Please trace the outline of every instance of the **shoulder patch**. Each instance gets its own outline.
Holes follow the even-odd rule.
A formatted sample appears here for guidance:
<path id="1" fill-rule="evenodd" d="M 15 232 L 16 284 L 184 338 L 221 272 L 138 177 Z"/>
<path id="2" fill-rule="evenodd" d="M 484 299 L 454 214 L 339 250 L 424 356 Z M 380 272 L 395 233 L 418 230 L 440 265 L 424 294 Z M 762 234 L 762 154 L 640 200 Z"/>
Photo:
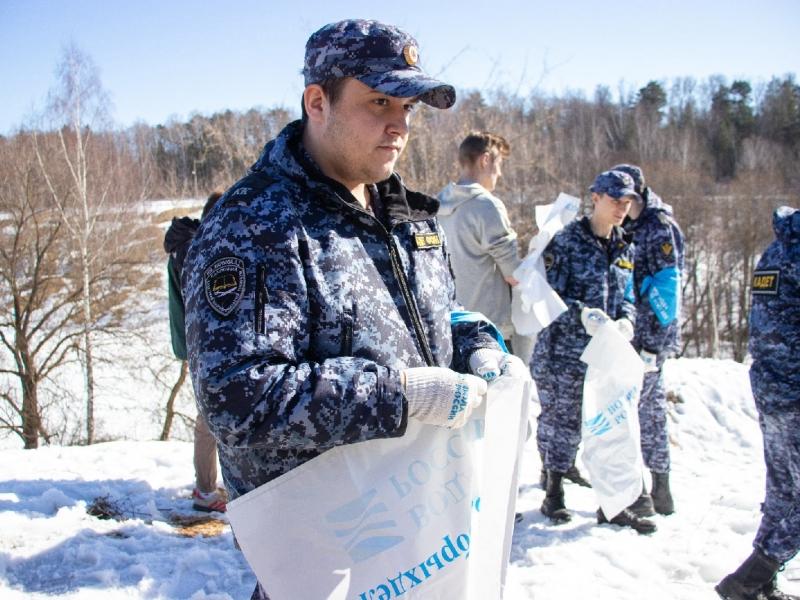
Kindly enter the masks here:
<path id="1" fill-rule="evenodd" d="M 779 293 L 780 279 L 780 270 L 762 270 L 754 272 L 752 286 L 752 294 L 771 295 L 776 295 Z"/>
<path id="2" fill-rule="evenodd" d="M 668 257 L 672 255 L 673 251 L 673 246 L 670 242 L 666 242 L 662 244 L 660 248 L 662 253 L 665 257 Z"/>
<path id="3" fill-rule="evenodd" d="M 205 269 L 203 276 L 206 299 L 213 310 L 224 317 L 230 315 L 240 303 L 245 294 L 245 275 L 244 260 L 234 257 L 224 257 L 218 259 Z"/>
<path id="4" fill-rule="evenodd" d="M 542 256 L 546 272 L 547 270 L 548 272 L 555 262 L 555 255 L 551 252 L 544 252 Z"/>

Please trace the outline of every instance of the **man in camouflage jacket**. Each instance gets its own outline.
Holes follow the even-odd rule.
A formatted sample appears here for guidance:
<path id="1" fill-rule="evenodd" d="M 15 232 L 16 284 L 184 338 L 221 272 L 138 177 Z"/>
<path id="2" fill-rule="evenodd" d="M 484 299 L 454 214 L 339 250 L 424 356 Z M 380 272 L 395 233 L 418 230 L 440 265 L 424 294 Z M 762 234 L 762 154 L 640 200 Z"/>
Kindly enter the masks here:
<path id="1" fill-rule="evenodd" d="M 634 287 L 636 294 L 637 319 L 633 344 L 645 364 L 645 373 L 639 404 L 642 455 L 645 465 L 652 473 L 652 496 L 644 490 L 631 509 L 641 516 L 650 516 L 656 513 L 667 515 L 674 512 L 674 504 L 669 484 L 670 459 L 667 420 L 667 401 L 662 372 L 664 361 L 680 351 L 681 283 L 684 271 L 684 236 L 673 215 L 672 208 L 646 185 L 643 171 L 637 165 L 621 164 L 612 168 L 630 174 L 641 200 L 633 203 L 624 228 L 634 236 L 635 249 Z"/>
<path id="2" fill-rule="evenodd" d="M 735 572 L 723 579 L 715 588 L 720 596 L 727 600 L 798 600 L 798 596 L 786 594 L 777 589 L 777 573 L 800 550 L 800 448 L 798 432 L 800 428 L 800 267 L 800 210 L 784 206 L 774 211 L 773 222 L 776 239 L 766 250 L 760 259 L 753 276 L 749 350 L 753 360 L 750 370 L 750 379 L 764 442 L 764 455 L 766 466 L 766 498 L 761 506 L 762 518 L 753 543 L 754 551 Z"/>
<path id="3" fill-rule="evenodd" d="M 556 523 L 568 521 L 571 517 L 564 504 L 563 477 L 574 463 L 581 436 L 581 411 L 587 365 L 579 360 L 590 339 L 601 323 L 608 319 L 613 319 L 627 338 L 632 340 L 635 315 L 633 289 L 634 250 L 630 236 L 622 229 L 621 225 L 636 194 L 630 176 L 619 171 L 607 171 L 598 175 L 590 189 L 594 206 L 593 214 L 570 223 L 551 240 L 543 254 L 548 282 L 569 308 L 539 334 L 531 361 L 532 372 L 539 394 L 541 409 L 537 431 L 537 441 L 546 472 L 546 494 L 541 511 Z M 649 521 L 640 520 L 625 511 L 619 515 L 610 515 L 612 523 L 633 527 L 644 534 L 655 529 Z M 607 522 L 606 516 L 598 512 L 599 522 Z"/>
<path id="4" fill-rule="evenodd" d="M 187 257 L 183 278 L 190 368 L 200 407 L 218 441 L 223 477 L 232 498 L 244 494 L 338 445 L 403 435 L 409 418 L 447 427 L 460 427 L 486 392 L 486 380 L 466 373 L 479 373 L 487 379 L 516 367 L 494 338 L 492 324 L 479 319 L 451 321 L 451 313 L 458 310 L 450 268 L 436 216 L 437 200 L 406 189 L 393 167 L 408 138 L 409 114 L 418 100 L 441 109 L 454 104 L 454 88 L 425 76 L 419 67 L 416 41 L 400 30 L 377 22 L 356 20 L 326 25 L 309 38 L 306 49 L 303 120 L 289 124 L 265 149 L 249 174 L 233 186 L 202 223 Z"/>

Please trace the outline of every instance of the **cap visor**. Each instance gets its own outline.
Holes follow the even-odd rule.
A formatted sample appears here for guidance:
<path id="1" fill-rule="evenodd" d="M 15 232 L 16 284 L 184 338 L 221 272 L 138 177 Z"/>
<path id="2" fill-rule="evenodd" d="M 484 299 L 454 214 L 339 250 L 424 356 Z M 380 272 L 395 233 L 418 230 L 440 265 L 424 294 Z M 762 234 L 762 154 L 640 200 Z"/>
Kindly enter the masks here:
<path id="1" fill-rule="evenodd" d="M 621 189 L 619 195 L 613 196 L 617 199 L 624 197 L 630 197 L 639 201 L 643 201 L 641 197 L 634 189 L 631 188 Z"/>
<path id="2" fill-rule="evenodd" d="M 455 102 L 456 96 L 455 89 L 449 85 L 425 75 L 418 71 L 409 69 L 370 74 L 356 78 L 362 83 L 377 91 L 393 97 L 415 97 L 427 104 L 436 108 L 445 109 L 450 108 Z"/>

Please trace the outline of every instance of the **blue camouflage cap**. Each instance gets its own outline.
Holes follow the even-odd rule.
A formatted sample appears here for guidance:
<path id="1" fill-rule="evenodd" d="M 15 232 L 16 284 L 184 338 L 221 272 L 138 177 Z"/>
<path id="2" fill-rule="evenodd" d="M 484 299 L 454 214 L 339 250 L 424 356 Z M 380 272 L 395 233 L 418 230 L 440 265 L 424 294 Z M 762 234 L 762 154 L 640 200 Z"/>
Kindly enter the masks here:
<path id="1" fill-rule="evenodd" d="M 636 192 L 633 178 L 627 173 L 615 170 L 605 171 L 598 175 L 589 190 L 599 194 L 607 194 L 613 198 L 618 199 L 625 196 L 632 196 L 637 199 L 641 199 L 638 193 Z"/>
<path id="2" fill-rule="evenodd" d="M 453 87 L 426 75 L 420 67 L 418 44 L 413 37 L 395 27 L 371 20 L 354 20 L 341 21 L 326 25 L 310 36 L 307 42 L 303 73 L 306 85 L 323 82 L 327 80 L 352 77 L 375 90 L 393 97 L 416 97 L 423 102 L 437 108 L 449 108 L 455 103 L 455 91 Z"/>
<path id="3" fill-rule="evenodd" d="M 622 163 L 613 167 L 612 166 L 611 170 L 624 172 L 630 175 L 633 179 L 636 192 L 641 195 L 645 188 L 645 178 L 642 169 L 636 165 Z"/>

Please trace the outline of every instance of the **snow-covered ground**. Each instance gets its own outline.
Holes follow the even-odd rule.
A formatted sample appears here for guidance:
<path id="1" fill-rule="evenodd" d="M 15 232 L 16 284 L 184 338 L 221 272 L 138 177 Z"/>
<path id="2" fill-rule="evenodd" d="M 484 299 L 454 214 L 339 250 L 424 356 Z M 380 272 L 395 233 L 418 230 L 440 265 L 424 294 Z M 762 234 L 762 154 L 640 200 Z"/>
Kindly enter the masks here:
<path id="1" fill-rule="evenodd" d="M 649 600 L 714 599 L 713 585 L 749 554 L 762 500 L 764 471 L 760 436 L 745 366 L 729 361 L 682 359 L 666 364 L 667 385 L 683 402 L 673 405 L 671 428 L 673 467 L 672 483 L 678 511 L 670 517 L 655 517 L 659 530 L 650 537 L 595 522 L 596 501 L 591 490 L 567 484 L 566 501 L 576 514 L 571 523 L 555 528 L 538 511 L 544 494 L 537 483 L 540 465 L 533 438 L 527 443 L 518 508 L 526 519 L 516 527 L 505 600 L 538 599 Z M 4 450 L 0 455 L 0 596 L 4 599 L 95 599 L 148 598 L 205 599 L 248 598 L 255 582 L 228 529 L 212 522 L 205 536 L 189 537 L 190 530 L 169 522 L 171 517 L 191 514 L 192 446 L 185 442 L 119 441 L 84 447 L 50 447 L 32 451 Z M 87 514 L 87 506 L 103 497 L 126 518 L 122 520 L 102 520 Z M 786 592 L 800 593 L 800 564 L 790 563 L 779 579 Z"/>

